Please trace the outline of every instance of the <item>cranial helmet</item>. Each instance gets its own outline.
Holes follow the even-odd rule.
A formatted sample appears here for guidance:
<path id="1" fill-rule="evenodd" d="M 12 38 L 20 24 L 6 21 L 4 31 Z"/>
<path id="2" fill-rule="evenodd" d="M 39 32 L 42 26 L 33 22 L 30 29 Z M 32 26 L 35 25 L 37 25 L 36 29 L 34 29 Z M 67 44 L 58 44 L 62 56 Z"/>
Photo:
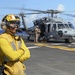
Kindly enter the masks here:
<path id="1" fill-rule="evenodd" d="M 17 16 L 13 14 L 9 14 L 5 16 L 2 20 L 2 22 L 5 22 L 7 27 L 8 25 L 9 27 L 9 25 L 14 23 L 15 24 L 21 25 L 20 24 L 20 18 Z"/>

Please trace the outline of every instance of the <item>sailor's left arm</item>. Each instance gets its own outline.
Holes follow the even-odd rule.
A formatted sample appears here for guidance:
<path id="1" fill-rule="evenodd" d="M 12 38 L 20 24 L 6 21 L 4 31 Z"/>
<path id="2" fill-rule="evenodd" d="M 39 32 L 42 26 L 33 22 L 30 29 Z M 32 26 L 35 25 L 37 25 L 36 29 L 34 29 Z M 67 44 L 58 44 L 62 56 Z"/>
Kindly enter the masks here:
<path id="1" fill-rule="evenodd" d="M 23 40 L 21 39 L 22 42 L 21 47 L 24 51 L 25 49 L 25 52 L 21 57 L 19 60 L 22 62 L 30 58 L 30 52 L 28 48 L 25 44 Z"/>

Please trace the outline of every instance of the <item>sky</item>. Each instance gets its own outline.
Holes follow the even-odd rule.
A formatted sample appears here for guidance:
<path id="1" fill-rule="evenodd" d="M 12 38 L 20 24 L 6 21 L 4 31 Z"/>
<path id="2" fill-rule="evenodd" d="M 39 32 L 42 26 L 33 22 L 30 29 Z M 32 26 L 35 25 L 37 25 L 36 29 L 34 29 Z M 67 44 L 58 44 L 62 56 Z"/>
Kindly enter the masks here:
<path id="1" fill-rule="evenodd" d="M 23 9 L 24 8 L 33 9 L 37 10 L 35 9 L 40 10 L 49 10 L 50 9 L 63 11 L 68 14 L 75 14 L 75 0 L 1 0 L 0 3 L 0 22 L 2 20 L 3 16 L 7 15 L 8 14 L 18 14 L 22 12 L 26 13 L 27 12 L 31 12 L 29 11 L 22 10 L 8 9 L 11 8 L 19 8 Z M 41 17 L 48 16 L 47 14 L 43 15 L 42 14 L 40 15 L 35 14 L 31 15 L 26 15 L 26 18 L 25 19 L 27 27 L 29 27 L 33 26 L 33 22 L 36 18 L 37 19 Z M 75 27 L 75 17 L 68 16 L 64 15 L 58 15 L 58 16 L 70 21 L 74 24 Z"/>

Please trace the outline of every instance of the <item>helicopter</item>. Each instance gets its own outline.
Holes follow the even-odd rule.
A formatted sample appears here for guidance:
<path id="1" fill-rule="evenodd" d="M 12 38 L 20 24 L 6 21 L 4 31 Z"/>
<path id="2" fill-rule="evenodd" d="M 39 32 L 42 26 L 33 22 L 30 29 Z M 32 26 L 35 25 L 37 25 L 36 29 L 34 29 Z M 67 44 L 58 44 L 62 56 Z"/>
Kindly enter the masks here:
<path id="1" fill-rule="evenodd" d="M 44 17 L 37 19 L 33 21 L 34 26 L 30 28 L 29 27 L 27 31 L 30 33 L 28 33 L 29 35 L 28 39 L 29 41 L 30 37 L 34 36 L 33 31 L 34 33 L 34 28 L 37 24 L 38 25 L 41 31 L 39 40 L 43 40 L 44 37 L 44 40 L 48 41 L 47 42 L 51 40 L 56 40 L 54 41 L 59 40 L 63 40 L 67 43 L 71 43 L 74 39 L 75 41 L 75 29 L 72 23 L 61 18 L 62 17 L 57 17 L 55 16 L 54 18 L 54 14 L 62 13 L 57 10 L 49 10 L 47 11 L 40 11 L 38 12 L 47 13 L 51 13 L 51 17 L 47 16 L 49 17 Z M 69 15 L 68 13 L 67 15 Z"/>
<path id="2" fill-rule="evenodd" d="M 67 43 L 71 42 L 70 43 L 74 40 L 75 40 L 75 31 L 74 27 L 72 23 L 65 20 L 60 17 L 57 17 L 53 15 L 55 14 L 62 13 L 62 11 L 54 10 L 51 9 L 51 10 L 44 11 L 42 10 L 26 9 L 23 8 L 23 10 L 28 11 L 34 11 L 31 13 L 20 13 L 19 16 L 21 17 L 23 26 L 25 27 L 20 29 L 22 29 L 22 30 L 26 32 L 29 36 L 28 35 L 28 39 L 29 41 L 32 36 L 34 39 L 34 29 L 36 25 L 38 25 L 41 31 L 39 40 L 43 40 L 44 37 L 46 41 L 53 40 L 63 40 Z M 40 18 L 33 21 L 34 26 L 29 28 L 28 29 L 25 21 L 26 14 L 27 15 L 31 15 L 32 14 L 49 14 L 47 15 L 51 14 L 51 16 L 45 17 Z M 66 14 L 64 15 L 72 16 L 74 15 Z M 14 9 L 14 8 L 10 8 L 10 9 Z M 15 9 L 19 9 L 17 8 L 15 8 Z M 21 10 L 20 8 L 19 10 Z M 33 13 L 34 12 L 36 13 Z"/>

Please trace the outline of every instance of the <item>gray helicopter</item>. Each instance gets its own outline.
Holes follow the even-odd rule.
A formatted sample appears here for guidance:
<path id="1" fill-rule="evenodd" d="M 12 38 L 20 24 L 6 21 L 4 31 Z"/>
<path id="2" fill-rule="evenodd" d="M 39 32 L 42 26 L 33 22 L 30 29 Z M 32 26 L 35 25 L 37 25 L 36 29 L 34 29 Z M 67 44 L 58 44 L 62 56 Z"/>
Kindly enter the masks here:
<path id="1" fill-rule="evenodd" d="M 34 36 L 33 31 L 34 33 L 34 28 L 37 24 L 38 25 L 41 31 L 39 40 L 43 40 L 44 39 L 46 41 L 54 40 L 57 41 L 62 40 L 66 42 L 67 43 L 71 43 L 74 39 L 75 41 L 75 29 L 72 23 L 65 20 L 60 17 L 55 17 L 52 15 L 60 13 L 59 11 L 55 10 L 49 10 L 47 11 L 42 12 L 44 11 L 38 11 L 40 12 L 47 13 L 51 13 L 51 17 L 47 16 L 49 17 L 45 17 L 37 19 L 33 21 L 34 26 L 30 28 L 28 28 L 29 33 L 30 35 L 28 39 L 30 39 L 30 37 Z"/>

